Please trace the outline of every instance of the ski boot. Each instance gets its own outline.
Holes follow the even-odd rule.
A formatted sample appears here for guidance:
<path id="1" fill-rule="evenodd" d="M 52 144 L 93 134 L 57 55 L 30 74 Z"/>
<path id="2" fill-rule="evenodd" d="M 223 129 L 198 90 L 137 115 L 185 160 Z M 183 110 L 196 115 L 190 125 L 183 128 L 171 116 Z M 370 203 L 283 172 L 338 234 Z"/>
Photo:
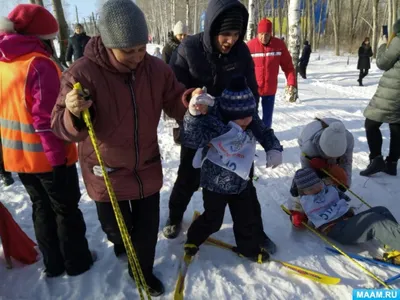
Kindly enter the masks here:
<path id="1" fill-rule="evenodd" d="M 387 252 L 383 254 L 383 260 L 387 262 L 391 263 L 395 265 L 400 265 L 400 251 L 394 250 L 396 251 Z"/>
<path id="2" fill-rule="evenodd" d="M 385 167 L 384 171 L 385 173 L 393 176 L 397 176 L 397 161 L 391 161 L 388 156 L 385 161 Z"/>
<path id="3" fill-rule="evenodd" d="M 260 252 L 256 255 L 248 256 L 245 255 L 240 253 L 239 249 L 237 247 L 233 247 L 232 250 L 234 252 L 240 256 L 240 257 L 244 257 L 254 262 L 261 264 L 269 261 L 270 256 L 268 252 L 263 248 L 260 248 Z"/>
<path id="4" fill-rule="evenodd" d="M 179 235 L 181 228 L 181 221 L 174 223 L 172 223 L 170 218 L 168 218 L 167 222 L 164 228 L 163 229 L 163 233 L 166 238 L 170 239 L 174 239 Z"/>
<path id="5" fill-rule="evenodd" d="M 265 238 L 262 244 L 260 244 L 260 248 L 263 250 L 264 250 L 270 254 L 272 254 L 276 253 L 277 249 L 276 244 L 267 236 L 265 236 Z"/>
<path id="6" fill-rule="evenodd" d="M 193 244 L 187 243 L 184 245 L 184 249 L 185 255 L 191 256 L 191 257 L 196 255 L 199 249 L 199 247 Z"/>
<path id="7" fill-rule="evenodd" d="M 370 162 L 367 168 L 359 173 L 361 174 L 359 175 L 368 177 L 377 173 L 382 172 L 385 170 L 386 166 L 382 156 L 378 156 L 370 160 Z"/>

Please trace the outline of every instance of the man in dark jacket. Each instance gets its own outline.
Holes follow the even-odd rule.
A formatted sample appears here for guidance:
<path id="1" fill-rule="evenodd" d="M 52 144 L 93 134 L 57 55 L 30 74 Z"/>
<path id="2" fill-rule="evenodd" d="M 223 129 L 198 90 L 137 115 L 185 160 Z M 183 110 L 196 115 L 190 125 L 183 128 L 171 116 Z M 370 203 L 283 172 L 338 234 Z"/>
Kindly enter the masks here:
<path id="1" fill-rule="evenodd" d="M 72 55 L 74 58 L 74 62 L 78 59 L 83 56 L 84 50 L 87 43 L 90 39 L 90 37 L 86 35 L 86 34 L 82 25 L 78 23 L 75 27 L 75 31 L 74 35 L 69 38 L 68 42 L 68 46 L 66 56 L 66 60 L 69 65 L 72 64 Z"/>
<path id="2" fill-rule="evenodd" d="M 299 66 L 299 73 L 303 79 L 306 79 L 306 69 L 308 65 L 310 57 L 312 51 L 311 46 L 307 40 L 305 42 L 304 40 L 304 45 L 300 59 Z"/>
<path id="3" fill-rule="evenodd" d="M 162 59 L 163 59 L 165 63 L 169 64 L 170 61 L 173 53 L 178 47 L 182 41 L 186 38 L 188 31 L 187 27 L 182 21 L 178 21 L 175 25 L 172 32 L 169 35 L 169 39 L 168 43 L 164 46 L 162 53 Z M 173 137 L 176 144 L 180 144 L 181 143 L 180 138 L 180 127 L 183 127 L 182 126 L 182 122 L 177 122 L 179 126 L 179 127 L 177 127 L 173 128 Z"/>
<path id="4" fill-rule="evenodd" d="M 249 87 L 257 100 L 259 99 L 257 82 L 255 76 L 253 59 L 244 41 L 248 19 L 248 13 L 244 5 L 237 0 L 211 0 L 207 8 L 204 32 L 186 38 L 173 54 L 170 64 L 178 80 L 188 88 L 193 88 L 199 86 L 205 87 L 211 96 L 220 96 L 222 92 L 228 85 L 232 78 L 240 75 L 245 77 Z M 194 169 L 192 163 L 196 150 L 187 147 L 183 144 L 181 148 L 181 161 L 178 172 L 178 176 L 170 197 L 169 207 L 170 211 L 169 218 L 163 232 L 167 238 L 176 238 L 180 231 L 183 215 L 194 192 L 199 188 L 200 174 L 199 169 Z M 260 243 L 270 253 L 275 252 L 275 246 L 264 233 L 261 216 L 261 207 L 255 194 L 254 203 L 248 203 L 254 207 L 254 217 L 259 224 L 259 235 Z M 256 194 L 256 190 L 251 182 L 251 191 Z"/>

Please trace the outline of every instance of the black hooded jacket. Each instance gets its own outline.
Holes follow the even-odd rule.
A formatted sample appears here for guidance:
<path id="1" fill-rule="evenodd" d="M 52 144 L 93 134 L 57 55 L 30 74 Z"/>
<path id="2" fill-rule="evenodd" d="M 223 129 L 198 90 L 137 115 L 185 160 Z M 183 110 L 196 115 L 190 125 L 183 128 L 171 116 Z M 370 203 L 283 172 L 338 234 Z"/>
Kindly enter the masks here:
<path id="1" fill-rule="evenodd" d="M 231 78 L 240 75 L 246 77 L 248 85 L 258 102 L 259 100 L 258 89 L 254 69 L 254 64 L 251 55 L 247 46 L 243 40 L 246 32 L 248 19 L 248 13 L 244 5 L 237 0 L 210 0 L 206 12 L 205 31 L 195 35 L 187 37 L 173 54 L 171 59 L 170 64 L 178 80 L 188 88 L 206 87 L 208 93 L 216 97 L 221 95 L 222 91 L 229 85 Z M 220 14 L 233 7 L 239 7 L 243 13 L 243 29 L 238 40 L 228 54 L 222 54 L 213 46 L 214 38 L 211 33 L 214 22 Z"/>

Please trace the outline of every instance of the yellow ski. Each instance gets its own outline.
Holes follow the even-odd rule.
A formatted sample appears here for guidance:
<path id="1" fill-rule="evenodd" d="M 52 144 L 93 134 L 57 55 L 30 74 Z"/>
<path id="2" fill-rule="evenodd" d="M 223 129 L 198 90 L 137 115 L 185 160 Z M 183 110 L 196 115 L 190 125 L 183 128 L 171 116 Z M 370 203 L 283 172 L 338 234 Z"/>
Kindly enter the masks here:
<path id="1" fill-rule="evenodd" d="M 185 254 L 184 256 L 181 264 L 177 282 L 176 284 L 174 296 L 174 300 L 183 300 L 184 298 L 185 279 L 187 272 L 189 266 L 193 259 L 193 256 L 190 256 Z"/>
<path id="2" fill-rule="evenodd" d="M 283 266 L 290 270 L 291 272 L 295 274 L 314 281 L 319 283 L 333 285 L 338 284 L 341 280 L 340 278 L 331 276 L 324 274 L 302 267 L 297 266 L 283 261 L 269 258 L 271 259 L 268 260 L 279 263 Z M 209 237 L 206 241 L 206 243 L 215 246 L 220 247 L 220 248 L 233 251 L 234 246 L 214 238 Z M 196 210 L 194 214 L 196 218 L 200 213 Z"/>

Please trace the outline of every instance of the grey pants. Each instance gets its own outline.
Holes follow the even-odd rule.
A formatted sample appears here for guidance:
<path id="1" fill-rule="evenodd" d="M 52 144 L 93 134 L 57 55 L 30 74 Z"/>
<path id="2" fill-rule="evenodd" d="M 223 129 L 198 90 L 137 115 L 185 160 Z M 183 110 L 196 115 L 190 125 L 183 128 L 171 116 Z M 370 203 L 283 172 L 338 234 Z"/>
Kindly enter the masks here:
<path id="1" fill-rule="evenodd" d="M 376 239 L 383 244 L 388 246 L 394 250 L 400 250 L 400 226 L 394 217 L 386 207 L 377 206 L 362 212 L 346 220 L 341 221 L 334 225 L 328 233 L 328 237 L 344 245 L 363 243 L 372 239 Z"/>

